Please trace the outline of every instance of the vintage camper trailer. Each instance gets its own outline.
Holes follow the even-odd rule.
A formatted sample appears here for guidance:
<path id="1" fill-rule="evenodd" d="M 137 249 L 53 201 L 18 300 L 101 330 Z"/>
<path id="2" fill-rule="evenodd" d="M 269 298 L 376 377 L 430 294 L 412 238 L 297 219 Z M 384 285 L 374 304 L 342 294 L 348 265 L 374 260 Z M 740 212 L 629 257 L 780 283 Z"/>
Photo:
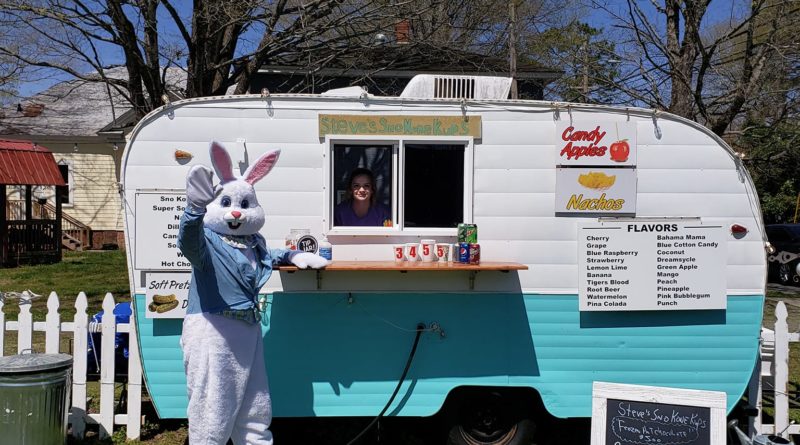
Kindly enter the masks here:
<path id="1" fill-rule="evenodd" d="M 324 234 L 332 245 L 334 262 L 324 271 L 305 271 L 287 267 L 275 272 L 263 290 L 265 351 L 276 416 L 375 416 L 387 404 L 407 361 L 419 325 L 422 331 L 411 365 L 387 413 L 393 416 L 430 416 L 443 412 L 466 443 L 502 443 L 547 413 L 559 418 L 590 417 L 593 381 L 724 391 L 729 411 L 741 397 L 755 365 L 765 292 L 765 241 L 757 195 L 739 156 L 719 138 L 695 122 L 651 110 L 577 104 L 506 100 L 508 81 L 470 77 L 444 78 L 418 78 L 401 97 L 375 97 L 357 88 L 316 95 L 259 95 L 194 99 L 172 103 L 147 115 L 132 133 L 122 163 L 130 279 L 147 386 L 160 417 L 185 417 L 187 403 L 180 347 L 181 305 L 166 313 L 147 310 L 154 294 L 186 296 L 190 266 L 175 248 L 178 220 L 183 209 L 185 176 L 192 164 L 210 164 L 208 145 L 213 139 L 226 145 L 239 169 L 269 150 L 282 149 L 279 165 L 255 188 L 268 219 L 262 232 L 271 247 L 282 247 L 291 233 L 307 232 L 319 241 Z M 369 167 L 374 173 L 378 198 L 392 214 L 380 227 L 337 226 L 333 210 L 347 197 L 347 176 L 354 167 Z M 428 239 L 455 244 L 461 222 L 477 224 L 481 263 L 394 261 L 393 247 Z"/>

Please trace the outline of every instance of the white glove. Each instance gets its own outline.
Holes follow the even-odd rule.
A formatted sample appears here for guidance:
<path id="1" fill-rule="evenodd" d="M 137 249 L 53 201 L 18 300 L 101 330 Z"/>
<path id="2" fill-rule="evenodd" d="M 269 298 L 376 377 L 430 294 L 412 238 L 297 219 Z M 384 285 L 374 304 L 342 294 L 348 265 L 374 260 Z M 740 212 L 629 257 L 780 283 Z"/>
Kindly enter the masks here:
<path id="1" fill-rule="evenodd" d="M 210 204 L 222 190 L 221 186 L 214 187 L 212 184 L 213 173 L 211 169 L 203 165 L 196 165 L 192 167 L 187 175 L 186 186 L 187 203 L 190 208 L 197 210 L 204 211 L 208 204 Z"/>
<path id="2" fill-rule="evenodd" d="M 316 269 L 322 268 L 328 265 L 328 260 L 318 255 L 312 253 L 306 252 L 301 252 L 293 255 L 290 260 L 292 264 L 296 266 L 301 269 L 311 268 Z"/>

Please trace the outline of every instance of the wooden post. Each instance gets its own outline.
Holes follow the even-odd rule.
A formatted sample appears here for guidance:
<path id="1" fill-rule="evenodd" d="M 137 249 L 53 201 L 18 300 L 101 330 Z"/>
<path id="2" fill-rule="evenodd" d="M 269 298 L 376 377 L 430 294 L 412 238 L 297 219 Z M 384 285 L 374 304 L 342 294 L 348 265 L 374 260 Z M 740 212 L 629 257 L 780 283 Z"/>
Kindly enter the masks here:
<path id="1" fill-rule="evenodd" d="M 516 6 L 517 0 L 511 0 L 509 3 L 509 75 L 512 79 L 512 81 L 510 93 L 511 99 L 518 99 L 518 89 L 516 81 L 517 73 L 517 16 L 516 12 L 517 4 Z"/>
<path id="2" fill-rule="evenodd" d="M 73 355 L 74 359 L 73 368 L 72 400 L 71 411 L 72 415 L 69 420 L 72 424 L 72 436 L 83 440 L 85 430 L 87 414 L 87 398 L 86 392 L 87 370 L 88 330 L 87 298 L 84 292 L 80 292 L 77 297 L 75 305 L 76 311 L 73 320 L 73 338 L 74 344 Z"/>
<path id="3" fill-rule="evenodd" d="M 8 246 L 9 242 L 8 235 L 7 215 L 6 188 L 6 184 L 0 184 L 0 267 L 2 267 L 8 262 Z"/>
<path id="4" fill-rule="evenodd" d="M 33 219 L 32 214 L 32 185 L 25 185 L 25 200 L 26 204 L 25 217 L 26 221 L 30 221 Z"/>
<path id="5" fill-rule="evenodd" d="M 127 429 L 126 430 L 128 440 L 139 440 L 141 433 L 141 404 L 142 382 L 142 372 L 138 341 L 136 329 L 135 315 L 135 311 L 132 311 L 128 326 L 129 350 L 128 379 Z M 130 307 L 133 309 L 133 303 Z"/>
<path id="6" fill-rule="evenodd" d="M 46 315 L 45 326 L 45 353 L 52 354 L 56 354 L 60 352 L 61 319 L 59 312 L 60 302 L 57 295 L 54 291 L 50 293 L 47 302 L 47 306 L 48 310 Z"/>
<path id="7" fill-rule="evenodd" d="M 112 295 L 108 292 L 103 299 L 102 307 L 104 312 L 101 318 L 101 356 L 100 383 L 100 417 L 99 421 L 100 425 L 99 438 L 103 439 L 110 436 L 113 432 L 114 420 L 115 354 L 116 317 L 114 313 L 115 303 Z"/>
<path id="8" fill-rule="evenodd" d="M 26 225 L 24 226 L 23 239 L 27 261 L 36 261 L 34 258 L 38 257 L 42 253 L 34 253 L 40 249 L 35 246 L 34 240 L 39 238 L 36 233 L 36 230 L 32 224 L 32 185 L 25 185 L 25 217 Z"/>
<path id="9" fill-rule="evenodd" d="M 775 394 L 774 399 L 774 415 L 775 435 L 785 437 L 787 429 L 789 425 L 789 400 L 787 392 L 787 388 L 789 365 L 789 341 L 788 326 L 787 322 L 788 312 L 783 301 L 779 301 L 775 309 L 775 321 L 774 390 Z"/>
<path id="10" fill-rule="evenodd" d="M 55 186 L 55 205 L 56 209 L 55 218 L 54 235 L 56 247 L 55 247 L 57 254 L 57 260 L 61 262 L 62 256 L 62 190 L 68 186 Z"/>
<path id="11" fill-rule="evenodd" d="M 19 308 L 18 321 L 18 341 L 17 354 L 21 354 L 25 352 L 31 353 L 33 352 L 32 345 L 33 321 L 31 310 L 31 302 L 32 296 L 27 291 L 23 291 L 21 296 L 18 301 Z"/>

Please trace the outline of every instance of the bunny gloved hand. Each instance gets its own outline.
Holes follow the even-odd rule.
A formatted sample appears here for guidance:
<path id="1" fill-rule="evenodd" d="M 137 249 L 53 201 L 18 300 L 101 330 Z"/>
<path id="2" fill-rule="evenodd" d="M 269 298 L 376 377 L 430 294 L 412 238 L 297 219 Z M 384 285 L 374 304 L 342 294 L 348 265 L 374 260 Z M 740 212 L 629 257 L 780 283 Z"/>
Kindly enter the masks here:
<path id="1" fill-rule="evenodd" d="M 212 185 L 212 179 L 213 173 L 211 169 L 203 165 L 196 165 L 192 167 L 187 175 L 186 186 L 187 206 L 196 213 L 204 213 L 208 204 L 210 204 L 222 190 L 221 186 L 217 185 L 216 187 Z"/>
<path id="2" fill-rule="evenodd" d="M 308 268 L 317 269 L 322 268 L 328 265 L 328 260 L 318 255 L 312 253 L 306 252 L 295 253 L 290 259 L 290 262 L 299 268 L 304 269 Z"/>

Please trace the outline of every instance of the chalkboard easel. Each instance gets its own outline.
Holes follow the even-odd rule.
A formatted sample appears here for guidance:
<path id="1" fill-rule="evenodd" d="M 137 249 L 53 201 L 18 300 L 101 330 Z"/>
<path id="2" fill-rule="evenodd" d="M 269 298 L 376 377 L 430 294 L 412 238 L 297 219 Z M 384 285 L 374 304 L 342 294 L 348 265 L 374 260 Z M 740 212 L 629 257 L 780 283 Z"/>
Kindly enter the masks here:
<path id="1" fill-rule="evenodd" d="M 599 382 L 594 382 L 593 387 L 592 420 L 592 438 L 591 445 L 708 445 L 725 443 L 726 392 L 692 390 Z"/>

